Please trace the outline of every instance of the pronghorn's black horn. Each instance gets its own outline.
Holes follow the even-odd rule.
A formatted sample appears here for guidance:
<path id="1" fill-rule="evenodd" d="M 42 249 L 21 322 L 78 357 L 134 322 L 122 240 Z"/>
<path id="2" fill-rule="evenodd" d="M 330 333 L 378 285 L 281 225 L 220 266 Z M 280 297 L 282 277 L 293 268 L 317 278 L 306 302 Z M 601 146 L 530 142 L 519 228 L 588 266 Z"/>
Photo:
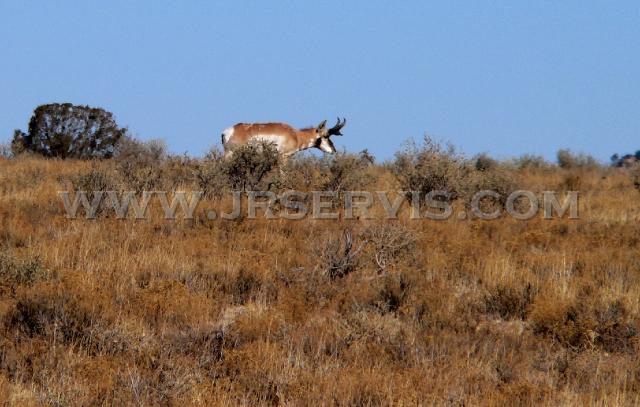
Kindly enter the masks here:
<path id="1" fill-rule="evenodd" d="M 328 135 L 335 135 L 340 136 L 344 135 L 339 131 L 345 126 L 346 123 L 346 119 L 344 117 L 341 122 L 339 117 L 338 116 L 336 125 L 332 127 L 332 128 L 328 130 Z"/>

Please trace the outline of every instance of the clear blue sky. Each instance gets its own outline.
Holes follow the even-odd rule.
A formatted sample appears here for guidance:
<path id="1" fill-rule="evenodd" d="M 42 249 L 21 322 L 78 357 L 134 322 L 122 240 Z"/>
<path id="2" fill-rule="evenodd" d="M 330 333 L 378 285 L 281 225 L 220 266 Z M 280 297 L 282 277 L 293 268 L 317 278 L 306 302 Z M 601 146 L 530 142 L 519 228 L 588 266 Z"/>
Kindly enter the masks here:
<path id="1" fill-rule="evenodd" d="M 552 159 L 558 148 L 567 147 L 607 160 L 612 153 L 640 150 L 640 1 L 467 1 L 422 2 L 362 1 L 345 2 L 241 1 L 114 1 L 94 2 L 1 0 L 0 11 L 0 142 L 9 140 L 14 128 L 26 129 L 33 107 L 46 102 L 69 102 L 103 107 L 115 113 L 117 121 L 142 139 L 165 138 L 171 151 L 200 155 L 218 141 L 222 129 L 237 122 L 284 121 L 301 127 L 340 115 L 350 120 L 343 138 L 336 138 L 336 146 L 352 151 L 367 148 L 379 158 L 390 158 L 407 138 L 420 138 L 426 132 L 459 146 L 468 156 L 483 151 L 502 157 L 534 152 Z"/>

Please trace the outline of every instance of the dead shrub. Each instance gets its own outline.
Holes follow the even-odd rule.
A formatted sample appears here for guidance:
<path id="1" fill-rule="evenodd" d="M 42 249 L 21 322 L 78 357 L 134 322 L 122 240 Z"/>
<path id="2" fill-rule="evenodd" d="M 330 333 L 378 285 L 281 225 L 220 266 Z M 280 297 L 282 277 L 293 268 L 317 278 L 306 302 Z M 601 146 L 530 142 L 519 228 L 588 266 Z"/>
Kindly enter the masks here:
<path id="1" fill-rule="evenodd" d="M 359 256 L 363 246 L 362 242 L 355 248 L 351 230 L 344 230 L 340 238 L 337 238 L 333 235 L 325 239 L 318 249 L 319 255 L 319 266 L 320 270 L 332 279 L 343 277 L 349 274 L 355 270 L 359 262 Z"/>
<path id="2" fill-rule="evenodd" d="M 368 244 L 374 263 L 377 267 L 379 272 L 385 272 L 389 267 L 394 265 L 399 261 L 408 257 L 412 254 L 415 247 L 415 239 L 412 234 L 406 227 L 401 224 L 389 223 L 373 225 L 364 229 L 362 233 L 362 237 Z"/>
<path id="3" fill-rule="evenodd" d="M 414 191 L 419 193 L 423 202 L 425 195 L 433 191 L 441 191 L 447 195 L 447 201 L 455 200 L 465 191 L 469 175 L 471 170 L 461 155 L 457 153 L 454 147 L 450 145 L 445 148 L 428 136 L 424 136 L 422 146 L 409 141 L 402 151 L 397 153 L 392 166 L 392 170 L 404 191 L 408 191 L 410 199 L 410 192 Z"/>

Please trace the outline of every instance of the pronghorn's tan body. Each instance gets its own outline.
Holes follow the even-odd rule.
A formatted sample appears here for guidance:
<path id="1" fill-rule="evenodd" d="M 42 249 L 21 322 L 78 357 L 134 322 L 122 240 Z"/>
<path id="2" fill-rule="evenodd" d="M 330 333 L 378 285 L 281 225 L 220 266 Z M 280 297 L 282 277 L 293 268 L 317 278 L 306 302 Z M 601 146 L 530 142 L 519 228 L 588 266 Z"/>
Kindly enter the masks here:
<path id="1" fill-rule="evenodd" d="M 336 149 L 330 139 L 330 135 L 341 135 L 340 130 L 344 125 L 346 121 L 342 123 L 338 119 L 338 124 L 330 129 L 326 129 L 326 120 L 316 127 L 308 128 L 298 130 L 287 124 L 283 123 L 255 123 L 251 124 L 239 123 L 224 130 L 222 134 L 222 141 L 225 151 L 225 157 L 231 156 L 234 148 L 254 142 L 266 142 L 273 143 L 281 156 L 287 158 L 299 151 L 311 148 L 318 148 L 323 151 L 329 153 L 335 153 Z"/>

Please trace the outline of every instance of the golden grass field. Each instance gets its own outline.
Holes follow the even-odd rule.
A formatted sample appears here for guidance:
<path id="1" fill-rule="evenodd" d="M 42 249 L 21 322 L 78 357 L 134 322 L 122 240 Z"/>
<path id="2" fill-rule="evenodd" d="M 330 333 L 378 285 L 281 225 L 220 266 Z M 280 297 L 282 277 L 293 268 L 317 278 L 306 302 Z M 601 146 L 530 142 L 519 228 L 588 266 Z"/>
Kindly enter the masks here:
<path id="1" fill-rule="evenodd" d="M 6 406 L 71 405 L 524 405 L 638 405 L 640 390 L 640 194 L 625 169 L 506 168 L 519 187 L 538 192 L 580 190 L 580 220 L 561 219 L 520 221 L 507 217 L 491 221 L 450 219 L 446 221 L 409 220 L 404 210 L 400 220 L 292 220 L 242 219 L 235 221 L 196 219 L 165 220 L 155 212 L 146 220 L 118 219 L 105 214 L 94 220 L 66 219 L 58 191 L 69 189 L 73 179 L 94 169 L 110 175 L 115 170 L 111 162 L 67 161 L 24 157 L 0 160 L 0 401 Z M 343 250 L 345 229 L 351 232 L 356 253 L 346 273 L 332 276 L 326 264 Z M 375 177 L 368 191 L 400 189 L 387 166 L 377 165 L 366 170 Z M 187 175 L 172 185 L 186 190 L 199 189 Z M 224 207 L 229 199 L 211 197 L 202 206 Z"/>

